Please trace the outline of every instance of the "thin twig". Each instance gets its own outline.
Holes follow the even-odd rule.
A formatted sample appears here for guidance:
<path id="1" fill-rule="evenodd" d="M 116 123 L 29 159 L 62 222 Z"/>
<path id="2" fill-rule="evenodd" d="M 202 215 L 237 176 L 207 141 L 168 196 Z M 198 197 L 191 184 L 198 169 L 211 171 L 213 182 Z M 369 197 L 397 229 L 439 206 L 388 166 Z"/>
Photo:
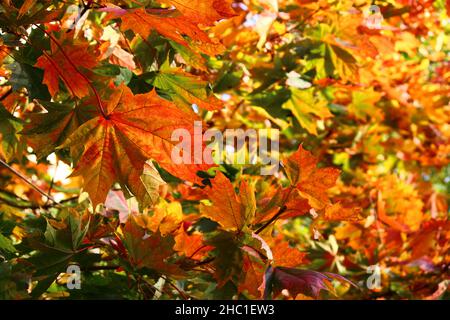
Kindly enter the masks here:
<path id="1" fill-rule="evenodd" d="M 58 168 L 59 163 L 58 159 L 55 166 L 55 168 L 54 173 L 51 180 L 48 192 L 49 195 L 51 195 L 52 190 L 54 183 L 55 176 Z M 44 205 L 47 205 L 49 200 L 47 197 L 47 200 Z"/>
<path id="2" fill-rule="evenodd" d="M 191 298 L 188 296 L 180 289 L 170 281 L 170 279 L 165 276 L 163 278 L 166 280 L 169 285 L 173 288 L 181 295 L 184 300 L 188 300 Z"/>
<path id="3" fill-rule="evenodd" d="M 55 204 L 59 204 L 58 203 L 53 197 L 42 190 L 37 186 L 27 177 L 18 171 L 13 168 L 8 164 L 0 158 L 0 164 L 1 164 L 17 176 L 25 182 L 42 195 L 54 202 Z"/>
<path id="4" fill-rule="evenodd" d="M 40 209 L 47 209 L 60 206 L 64 203 L 73 201 L 78 199 L 80 197 L 76 196 L 61 201 L 58 203 L 48 204 L 42 205 L 34 204 L 30 202 L 30 204 L 18 204 L 6 199 L 2 198 L 0 198 L 0 203 L 4 203 L 11 207 L 17 208 L 20 209 L 29 209 L 33 210 Z M 21 197 L 16 197 L 21 201 L 29 201 L 19 198 Z"/>

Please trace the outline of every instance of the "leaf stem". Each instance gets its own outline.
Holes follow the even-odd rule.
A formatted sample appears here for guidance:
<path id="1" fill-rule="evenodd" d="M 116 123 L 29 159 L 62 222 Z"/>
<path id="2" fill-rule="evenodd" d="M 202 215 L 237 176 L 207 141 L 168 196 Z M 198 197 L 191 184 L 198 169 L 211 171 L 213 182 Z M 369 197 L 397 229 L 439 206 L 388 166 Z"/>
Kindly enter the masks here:
<path id="1" fill-rule="evenodd" d="M 181 296 L 184 300 L 190 300 L 190 297 L 186 295 L 187 294 L 180 289 L 174 284 L 171 281 L 167 276 L 163 275 L 163 277 L 169 285 L 177 291 Z"/>
<path id="2" fill-rule="evenodd" d="M 269 220 L 262 226 L 254 232 L 256 233 L 254 234 L 258 234 L 261 232 L 266 228 L 280 216 L 286 211 L 287 207 L 286 206 L 282 206 L 279 211 Z"/>

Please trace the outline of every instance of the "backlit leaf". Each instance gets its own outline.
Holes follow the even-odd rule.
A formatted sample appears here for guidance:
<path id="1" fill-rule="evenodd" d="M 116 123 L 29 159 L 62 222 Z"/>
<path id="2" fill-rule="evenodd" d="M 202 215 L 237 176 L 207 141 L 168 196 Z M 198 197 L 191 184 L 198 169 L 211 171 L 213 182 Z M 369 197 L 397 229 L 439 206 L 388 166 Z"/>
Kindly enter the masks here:
<path id="1" fill-rule="evenodd" d="M 134 185 L 141 183 L 140 178 L 144 168 L 144 163 L 149 159 L 155 160 L 165 169 L 176 176 L 194 182 L 200 182 L 200 178 L 196 174 L 197 170 L 207 169 L 207 165 L 175 165 L 171 159 L 171 152 L 175 143 L 171 141 L 172 131 L 178 128 L 193 128 L 194 119 L 191 119 L 170 103 L 158 97 L 154 91 L 149 93 L 134 96 L 128 87 L 121 85 L 113 94 L 106 105 L 107 117 L 98 116 L 86 122 L 73 133 L 64 143 L 63 147 L 69 147 L 83 150 L 82 155 L 75 168 L 73 176 L 82 175 L 85 182 L 84 186 L 95 205 L 104 202 L 107 194 L 114 182 L 119 182 L 129 187 L 132 192 Z"/>

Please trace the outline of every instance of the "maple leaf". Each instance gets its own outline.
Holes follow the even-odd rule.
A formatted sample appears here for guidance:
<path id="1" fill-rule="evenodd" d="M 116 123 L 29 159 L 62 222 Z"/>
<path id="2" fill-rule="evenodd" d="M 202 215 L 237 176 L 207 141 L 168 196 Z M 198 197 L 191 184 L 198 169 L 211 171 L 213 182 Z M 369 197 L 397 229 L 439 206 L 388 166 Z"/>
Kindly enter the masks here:
<path id="1" fill-rule="evenodd" d="M 319 78 L 332 77 L 336 73 L 339 77 L 345 81 L 357 81 L 359 76 L 358 72 L 357 61 L 352 54 L 348 51 L 348 47 L 355 48 L 350 44 L 348 44 L 338 37 L 337 37 L 335 33 L 339 26 L 320 23 L 309 35 L 311 39 L 317 42 L 318 46 L 315 50 L 320 53 L 323 57 L 322 59 L 316 59 L 312 65 L 316 68 Z"/>
<path id="2" fill-rule="evenodd" d="M 156 203 L 160 193 L 160 188 L 167 184 L 162 178 L 154 165 L 151 161 L 147 161 L 144 165 L 143 173 L 139 178 L 142 183 L 133 185 L 131 189 L 132 193 L 140 200 L 142 207 L 148 207 Z M 129 179 L 129 181 L 134 181 L 137 179 Z"/>
<path id="3" fill-rule="evenodd" d="M 177 60 L 181 60 L 182 63 L 186 64 L 186 63 L 195 68 L 203 71 L 207 71 L 208 69 L 206 65 L 206 61 L 204 57 L 199 53 L 191 48 L 182 45 L 176 42 L 172 41 L 169 40 L 170 44 L 177 52 L 181 57 L 181 59 L 177 57 Z"/>
<path id="4" fill-rule="evenodd" d="M 173 130 L 181 128 L 193 128 L 194 119 L 188 116 L 177 108 L 173 104 L 158 97 L 155 91 L 145 94 L 133 95 L 130 89 L 123 84 L 114 91 L 109 100 L 106 107 L 107 118 L 98 116 L 88 121 L 78 128 L 64 143 L 61 148 L 69 147 L 82 153 L 72 174 L 74 176 L 81 175 L 84 179 L 84 187 L 90 196 L 94 206 L 104 201 L 109 190 L 113 183 L 118 181 L 132 190 L 141 185 L 140 179 L 146 160 L 151 159 L 156 161 L 166 170 L 172 174 L 186 180 L 200 183 L 201 179 L 195 174 L 199 170 L 207 170 L 210 166 L 204 165 L 174 164 L 171 159 L 171 152 L 175 143 L 170 140 Z"/>
<path id="5" fill-rule="evenodd" d="M 127 217 L 130 210 L 135 209 L 134 211 L 138 211 L 136 203 L 136 210 L 133 206 L 128 210 L 125 197 L 128 198 L 135 196 L 140 204 L 141 208 L 145 208 L 153 206 L 157 201 L 160 194 L 160 190 L 166 183 L 161 177 L 152 161 L 148 160 L 144 165 L 142 175 L 139 171 L 131 169 L 127 180 L 128 182 L 128 186 L 122 186 L 121 196 L 117 197 L 112 196 L 113 204 L 118 200 L 118 204 L 123 210 L 125 206 L 126 211 L 119 210 L 119 214 L 122 213 L 121 218 L 126 220 Z M 105 204 L 107 208 L 109 197 L 111 195 L 111 191 L 109 191 Z"/>
<path id="6" fill-rule="evenodd" d="M 327 107 L 327 102 L 324 100 L 320 100 L 315 97 L 313 88 L 302 90 L 294 88 L 291 88 L 291 95 L 290 99 L 283 104 L 283 108 L 291 111 L 302 127 L 304 127 L 308 132 L 312 134 L 317 135 L 316 121 L 320 119 L 325 119 L 333 116 Z"/>
<path id="7" fill-rule="evenodd" d="M 83 68 L 89 70 L 95 67 L 97 63 L 95 56 L 91 53 L 90 53 L 88 44 L 77 44 L 65 45 L 64 47 L 58 46 L 51 42 L 52 46 L 52 54 L 44 54 L 38 58 L 35 66 L 44 69 L 44 74 L 43 83 L 47 85 L 49 92 L 53 97 L 59 90 L 59 78 L 63 81 L 67 87 L 70 93 L 79 98 L 83 98 L 89 94 L 89 84 L 85 77 L 81 74 Z"/>
<path id="8" fill-rule="evenodd" d="M 127 68 L 132 72 L 136 67 L 134 60 L 134 56 L 130 53 L 126 51 L 119 46 L 119 41 L 122 40 L 119 32 L 115 30 L 110 26 L 109 26 L 104 29 L 100 40 L 105 41 L 100 45 L 98 49 L 100 53 L 99 60 L 103 60 L 109 58 L 108 62 Z"/>
<path id="9" fill-rule="evenodd" d="M 309 203 L 313 208 L 320 209 L 324 208 L 329 202 L 326 192 L 330 188 L 335 184 L 336 180 L 339 176 L 340 170 L 333 168 L 317 168 L 317 159 L 309 152 L 303 149 L 302 145 L 300 145 L 298 150 L 283 162 L 285 166 L 287 174 L 291 184 L 296 187 L 302 197 L 308 199 Z"/>
<path id="10" fill-rule="evenodd" d="M 143 214 L 135 217 L 136 223 L 142 227 L 153 232 L 159 231 L 163 237 L 172 233 L 177 230 L 182 222 L 183 218 L 182 208 L 180 202 L 171 202 L 169 203 L 164 200 L 162 200 L 153 207 L 154 214 L 152 215 Z"/>
<path id="11" fill-rule="evenodd" d="M 20 159 L 22 151 L 25 146 L 21 137 L 19 133 L 23 126 L 23 121 L 15 117 L 10 113 L 6 110 L 2 104 L 0 104 L 0 156 L 8 162 L 17 157 Z"/>
<path id="12" fill-rule="evenodd" d="M 259 251 L 249 245 L 244 245 L 241 249 L 247 253 L 244 256 L 244 269 L 246 272 L 243 281 L 240 286 L 242 290 L 245 288 L 254 295 L 257 296 L 257 292 L 260 291 L 262 297 L 263 291 L 262 283 L 264 279 L 264 272 L 266 264 L 268 263 L 272 266 L 295 267 L 305 263 L 305 259 L 306 253 L 300 251 L 295 248 L 290 246 L 289 243 L 281 238 L 273 239 L 271 247 L 268 244 L 264 239 L 253 232 L 252 238 L 258 240 L 263 251 Z M 248 271 L 251 274 L 247 274 Z"/>
<path id="13" fill-rule="evenodd" d="M 311 208 L 308 200 L 302 197 L 299 190 L 295 189 L 290 193 L 288 198 L 285 204 L 286 208 L 280 216 L 281 219 L 293 218 L 295 217 L 304 215 L 309 213 Z"/>
<path id="14" fill-rule="evenodd" d="M 360 208 L 351 208 L 345 207 L 339 202 L 334 204 L 333 204 L 326 207 L 324 211 L 323 215 L 321 215 L 321 219 L 327 220 L 330 221 L 357 221 L 361 220 L 361 217 L 359 216 L 360 212 Z"/>
<path id="15" fill-rule="evenodd" d="M 297 249 L 290 246 L 288 242 L 284 241 L 277 241 L 273 246 L 272 250 L 273 256 L 273 266 L 290 267 L 296 267 L 304 262 L 306 253 L 302 252 Z"/>
<path id="16" fill-rule="evenodd" d="M 265 221 L 269 220 L 276 214 L 278 214 L 283 204 L 286 193 L 288 192 L 286 188 L 284 189 L 278 189 L 274 190 L 269 188 L 268 191 L 258 202 L 258 210 L 252 222 L 254 224 L 258 224 Z"/>
<path id="17" fill-rule="evenodd" d="M 71 134 L 82 124 L 96 115 L 95 107 L 87 105 L 82 107 L 75 107 L 68 105 L 43 101 L 42 103 L 47 112 L 45 113 L 33 113 L 28 115 L 30 122 L 27 123 L 21 133 L 26 136 L 28 143 L 33 149 L 39 159 L 47 156 L 55 150 L 57 146 L 61 145 L 65 140 Z"/>
<path id="18" fill-rule="evenodd" d="M 238 287 L 239 292 L 247 290 L 251 295 L 258 297 L 262 297 L 264 292 L 264 276 L 266 268 L 265 262 L 260 259 L 260 254 L 256 253 L 248 254 L 255 250 L 247 247 L 246 249 L 247 253 L 243 255 L 243 262 L 244 276 Z M 278 241 L 274 244 L 272 250 L 268 247 L 266 242 L 257 236 L 262 242 L 264 247 L 267 252 L 268 259 L 272 260 L 270 265 L 274 266 L 295 267 L 303 263 L 304 263 L 304 258 L 306 254 L 294 248 L 290 247 L 286 241 Z M 259 258 L 255 258 L 256 255 Z"/>
<path id="19" fill-rule="evenodd" d="M 211 252 L 214 257 L 212 264 L 215 268 L 214 277 L 218 283 L 218 287 L 222 287 L 226 283 L 231 280 L 238 278 L 242 275 L 243 257 L 243 252 L 240 244 L 236 237 L 235 233 L 223 231 L 219 231 L 211 237 L 207 239 L 206 244 L 211 246 L 214 248 Z"/>
<path id="20" fill-rule="evenodd" d="M 189 74 L 178 68 L 171 68 L 166 64 L 164 64 L 156 76 L 153 83 L 156 87 L 163 90 L 169 94 L 172 99 L 176 104 L 181 106 L 184 110 L 188 111 L 192 110 L 192 104 L 196 104 L 198 107 L 212 111 L 222 109 L 222 102 L 213 95 L 208 93 L 207 88 L 208 83 L 199 77 Z"/>
<path id="21" fill-rule="evenodd" d="M 235 192 L 232 184 L 222 172 L 217 172 L 216 177 L 211 180 L 211 187 L 207 187 L 206 191 L 212 204 L 209 206 L 202 203 L 200 207 L 200 211 L 202 215 L 208 217 L 217 222 L 224 228 L 228 230 L 240 231 L 253 216 L 256 209 L 255 197 L 253 188 L 247 182 L 243 181 L 241 183 L 238 196 Z"/>
<path id="22" fill-rule="evenodd" d="M 412 249 L 411 259 L 419 259 L 427 256 L 431 257 L 436 253 L 437 247 L 439 242 L 443 243 L 446 241 L 445 238 L 450 238 L 450 221 L 446 220 L 432 220 L 426 222 L 421 229 L 417 231 L 414 237 L 409 245 Z"/>
<path id="23" fill-rule="evenodd" d="M 369 117 L 381 120 L 383 119 L 383 114 L 380 109 L 374 107 L 376 103 L 380 100 L 382 94 L 371 89 L 370 90 L 356 91 L 352 91 L 352 103 L 348 107 L 349 111 L 353 113 L 357 118 L 365 120 Z"/>
<path id="24" fill-rule="evenodd" d="M 126 198 L 122 190 L 110 190 L 105 201 L 104 205 L 104 209 L 101 214 L 107 217 L 111 217 L 115 214 L 117 214 L 119 219 L 120 223 L 126 223 L 130 214 L 131 213 L 135 213 L 140 212 L 138 208 L 137 203 L 129 203 Z"/>
<path id="25" fill-rule="evenodd" d="M 235 16 L 236 14 L 231 7 L 232 0 L 162 0 L 158 2 L 166 3 L 172 5 L 177 8 L 177 10 L 181 12 L 185 18 L 195 23 L 200 23 L 204 25 L 211 25 L 216 21 Z"/>
<path id="26" fill-rule="evenodd" d="M 263 283 L 265 270 L 265 264 L 259 260 L 256 259 L 248 254 L 243 254 L 243 280 L 239 283 L 238 290 L 240 292 L 246 291 L 253 296 L 257 297 L 261 297 L 263 293 L 262 291 L 261 284 Z"/>
<path id="27" fill-rule="evenodd" d="M 209 37 L 207 33 L 198 27 L 197 24 L 190 21 L 183 16 L 170 11 L 163 13 L 158 12 L 154 14 L 149 13 L 144 9 L 130 9 L 125 12 L 121 12 L 112 14 L 114 18 L 118 17 L 122 20 L 121 31 L 131 30 L 146 39 L 150 36 L 152 30 L 156 30 L 161 35 L 182 45 L 189 47 L 197 48 L 202 52 L 209 55 L 216 55 L 222 53 L 225 49 L 221 43 Z M 190 39 L 185 39 L 186 35 Z"/>
<path id="28" fill-rule="evenodd" d="M 304 294 L 312 296 L 316 298 L 319 296 L 321 290 L 325 290 L 336 294 L 331 280 L 337 280 L 343 283 L 347 283 L 357 287 L 357 286 L 350 281 L 339 275 L 327 272 L 323 273 L 311 270 L 298 269 L 283 267 L 269 267 L 265 273 L 264 290 L 264 298 L 267 299 L 273 295 L 273 298 L 277 297 L 284 289 L 288 290 L 290 296 L 294 297 L 300 294 Z"/>
<path id="29" fill-rule="evenodd" d="M 255 219 L 251 222 L 254 224 L 258 224 L 269 220 L 275 217 L 278 219 L 286 219 L 304 215 L 309 213 L 311 207 L 308 200 L 300 195 L 300 192 L 296 189 L 294 189 L 290 188 L 277 189 L 275 193 L 271 194 L 268 194 L 268 198 L 262 199 L 265 201 L 259 203 L 261 207 L 256 214 Z"/>
<path id="30" fill-rule="evenodd" d="M 424 203 L 420 198 L 417 191 L 407 181 L 403 181 L 395 175 L 388 176 L 376 186 L 378 190 L 377 203 L 377 215 L 380 220 L 398 231 L 409 233 L 420 229 L 424 214 L 422 210 Z"/>
<path id="31" fill-rule="evenodd" d="M 213 247 L 208 245 L 204 245 L 204 238 L 202 234 L 194 232 L 189 234 L 185 229 L 184 226 L 181 226 L 175 237 L 175 242 L 174 250 L 183 254 L 190 259 L 199 260 L 205 256 Z"/>
<path id="32" fill-rule="evenodd" d="M 124 227 L 121 228 L 121 238 L 131 264 L 137 268 L 147 268 L 152 269 L 158 272 L 174 275 L 180 275 L 184 273 L 177 265 L 173 264 L 168 261 L 175 253 L 173 249 L 175 241 L 172 235 L 162 236 L 159 231 L 149 234 L 136 223 L 134 215 L 127 222 Z"/>

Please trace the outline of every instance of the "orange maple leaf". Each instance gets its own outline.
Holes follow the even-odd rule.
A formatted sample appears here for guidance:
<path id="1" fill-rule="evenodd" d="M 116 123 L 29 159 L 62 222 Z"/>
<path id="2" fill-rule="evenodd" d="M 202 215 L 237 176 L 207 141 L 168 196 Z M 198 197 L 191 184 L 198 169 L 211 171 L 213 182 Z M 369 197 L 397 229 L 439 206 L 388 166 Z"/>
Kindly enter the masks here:
<path id="1" fill-rule="evenodd" d="M 204 236 L 200 233 L 196 233 L 188 234 L 182 225 L 179 230 L 175 237 L 175 243 L 174 250 L 183 254 L 190 259 L 199 260 L 205 256 L 213 247 L 208 245 L 204 245 Z"/>
<path id="2" fill-rule="evenodd" d="M 254 257 L 252 254 L 247 253 L 243 255 L 243 264 L 244 274 L 242 282 L 239 284 L 238 289 L 241 292 L 247 290 L 248 293 L 256 297 L 262 297 L 264 289 L 262 285 L 264 281 L 264 274 L 267 266 L 265 262 Z M 288 242 L 281 240 L 275 242 L 271 249 L 267 249 L 271 252 L 272 258 L 272 265 L 284 267 L 296 267 L 303 263 L 305 259 L 306 253 L 300 251 L 295 248 L 289 246 Z"/>
<path id="3" fill-rule="evenodd" d="M 323 209 L 329 202 L 329 201 L 326 191 L 333 186 L 339 176 L 340 170 L 331 167 L 325 168 L 317 168 L 317 159 L 309 152 L 303 149 L 302 145 L 300 145 L 298 150 L 283 162 L 286 169 L 286 172 L 291 183 L 299 191 L 300 195 L 307 199 L 312 207 L 316 209 Z"/>
<path id="4" fill-rule="evenodd" d="M 339 202 L 335 203 L 326 207 L 322 216 L 321 217 L 322 219 L 330 221 L 357 221 L 361 220 L 361 217 L 359 216 L 360 212 L 360 208 L 351 208 L 345 207 Z"/>
<path id="5" fill-rule="evenodd" d="M 224 228 L 230 230 L 235 230 L 240 231 L 254 214 L 256 209 L 256 203 L 253 188 L 247 183 L 242 180 L 239 191 L 239 196 L 235 193 L 233 185 L 221 172 L 217 172 L 216 177 L 211 180 L 212 187 L 207 187 L 206 192 L 207 192 L 212 203 L 211 207 L 202 203 L 200 209 L 201 215 L 208 217 L 217 222 Z"/>
<path id="6" fill-rule="evenodd" d="M 304 262 L 305 257 L 306 253 L 302 252 L 297 249 L 290 246 L 288 242 L 284 241 L 278 241 L 273 247 L 272 249 L 274 265 L 276 266 L 291 267 L 296 267 Z"/>
<path id="7" fill-rule="evenodd" d="M 236 15 L 235 11 L 231 7 L 232 0 L 161 0 L 160 2 L 166 3 L 174 6 L 178 11 L 182 13 L 185 18 L 195 23 L 200 23 L 204 25 L 211 25 L 215 22 L 226 18 L 230 18 Z"/>
<path id="8" fill-rule="evenodd" d="M 197 48 L 204 53 L 210 55 L 216 55 L 222 53 L 225 49 L 221 43 L 209 37 L 207 33 L 201 29 L 194 23 L 190 21 L 183 16 L 172 12 L 156 14 L 149 13 L 144 9 L 136 9 L 111 15 L 115 18 L 119 16 L 122 21 L 121 27 L 122 31 L 131 30 L 145 39 L 149 37 L 152 31 L 155 30 L 163 36 L 185 46 Z M 185 38 L 186 35 L 190 40 Z"/>
<path id="9" fill-rule="evenodd" d="M 80 73 L 82 72 L 81 67 L 89 70 L 95 67 L 97 63 L 96 58 L 88 50 L 88 44 L 83 44 L 64 46 L 62 49 L 54 46 L 52 41 L 52 54 L 46 54 L 46 53 L 38 58 L 35 66 L 44 69 L 43 83 L 47 85 L 50 94 L 53 96 L 59 91 L 59 78 L 63 81 L 71 94 L 79 98 L 83 98 L 89 94 L 89 85 L 86 78 Z"/>
<path id="10" fill-rule="evenodd" d="M 171 264 L 166 260 L 175 254 L 173 247 L 175 242 L 173 237 L 170 235 L 166 236 L 162 236 L 159 231 L 149 234 L 135 222 L 134 217 L 131 217 L 121 229 L 121 237 L 120 237 L 127 252 L 128 258 L 131 264 L 138 268 L 142 268 L 145 267 L 174 275 L 180 275 L 184 272 L 175 264 Z"/>
<path id="11" fill-rule="evenodd" d="M 253 296 L 258 297 L 262 297 L 263 293 L 263 289 L 260 285 L 263 283 L 265 270 L 266 268 L 265 264 L 253 258 L 248 254 L 243 255 L 243 280 L 239 283 L 238 290 L 240 292 L 246 291 Z"/>
<path id="12" fill-rule="evenodd" d="M 81 175 L 85 179 L 84 187 L 91 197 L 94 205 L 103 202 L 112 184 L 117 181 L 128 187 L 133 194 L 142 186 L 140 179 L 146 160 L 152 159 L 158 162 L 160 166 L 172 174 L 188 181 L 201 183 L 201 179 L 195 174 L 199 170 L 207 170 L 209 165 L 174 164 L 171 159 L 171 153 L 175 143 L 171 139 L 172 131 L 182 128 L 193 131 L 194 118 L 184 113 L 171 103 L 158 97 L 155 91 L 144 94 L 133 95 L 131 90 L 123 84 L 114 91 L 108 102 L 106 110 L 107 117 L 98 116 L 86 122 L 69 137 L 61 147 L 70 147 L 78 152 L 82 149 L 82 155 L 73 172 L 73 176 Z"/>

